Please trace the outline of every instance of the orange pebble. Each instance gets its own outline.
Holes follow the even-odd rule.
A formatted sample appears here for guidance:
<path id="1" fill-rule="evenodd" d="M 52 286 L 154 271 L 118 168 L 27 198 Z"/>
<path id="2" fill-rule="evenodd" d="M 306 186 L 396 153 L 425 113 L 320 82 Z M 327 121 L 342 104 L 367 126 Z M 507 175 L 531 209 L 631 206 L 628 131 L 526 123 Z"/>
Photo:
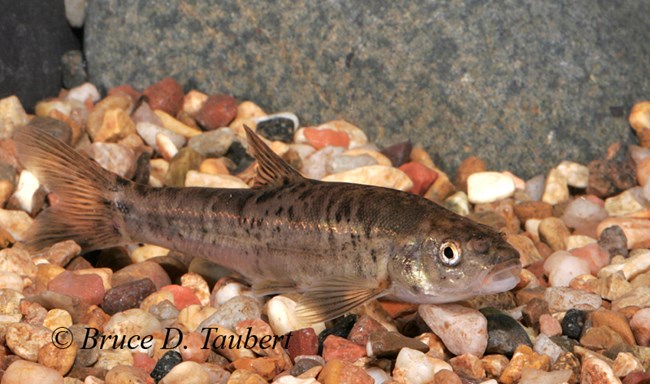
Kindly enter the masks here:
<path id="1" fill-rule="evenodd" d="M 348 133 L 327 129 L 317 129 L 309 127 L 304 129 L 304 134 L 310 145 L 319 150 L 327 146 L 335 146 L 347 148 L 349 145 L 350 139 Z"/>
<path id="2" fill-rule="evenodd" d="M 143 370 L 148 374 L 152 372 L 156 364 L 156 361 L 145 353 L 139 352 L 132 352 L 133 360 L 133 366 L 134 366 Z"/>
<path id="3" fill-rule="evenodd" d="M 413 162 L 409 162 L 399 167 L 400 170 L 407 174 L 412 181 L 413 185 L 411 192 L 418 195 L 422 195 L 434 183 L 438 176 L 437 172 L 419 163 Z"/>
<path id="4" fill-rule="evenodd" d="M 200 301 L 195 294 L 190 288 L 172 284 L 173 285 L 168 285 L 161 288 L 161 291 L 167 291 L 172 293 L 174 300 L 175 307 L 179 310 L 183 309 L 190 305 L 196 304 L 201 305 Z"/>

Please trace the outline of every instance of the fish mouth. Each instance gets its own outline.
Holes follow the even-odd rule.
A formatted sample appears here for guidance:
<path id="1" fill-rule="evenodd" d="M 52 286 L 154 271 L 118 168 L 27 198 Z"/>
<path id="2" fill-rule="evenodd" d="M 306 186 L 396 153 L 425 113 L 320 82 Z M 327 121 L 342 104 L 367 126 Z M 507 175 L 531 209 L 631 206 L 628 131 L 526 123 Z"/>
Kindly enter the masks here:
<path id="1" fill-rule="evenodd" d="M 480 294 L 493 294 L 507 291 L 514 288 L 519 282 L 519 274 L 522 267 L 521 262 L 517 259 L 511 260 L 498 264 L 490 269 L 481 281 L 480 288 Z"/>

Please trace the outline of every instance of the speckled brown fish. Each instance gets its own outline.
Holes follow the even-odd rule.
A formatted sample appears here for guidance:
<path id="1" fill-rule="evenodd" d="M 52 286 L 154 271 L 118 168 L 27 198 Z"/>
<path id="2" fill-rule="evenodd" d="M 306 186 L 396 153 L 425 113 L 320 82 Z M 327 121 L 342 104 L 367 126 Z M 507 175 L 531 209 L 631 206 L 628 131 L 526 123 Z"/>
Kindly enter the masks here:
<path id="1" fill-rule="evenodd" d="M 213 261 L 241 274 L 261 295 L 295 290 L 305 292 L 297 310 L 305 320 L 315 321 L 336 317 L 370 300 L 385 295 L 413 303 L 439 303 L 456 301 L 476 295 L 506 291 L 516 285 L 520 268 L 519 255 L 495 230 L 458 215 L 416 195 L 384 188 L 344 183 L 329 183 L 306 179 L 269 149 L 261 139 L 248 129 L 249 149 L 258 161 L 258 176 L 253 189 L 157 188 L 136 184 L 107 171 L 40 129 L 28 126 L 17 131 L 14 137 L 20 161 L 58 198 L 38 218 L 30 232 L 30 245 L 41 247 L 70 238 L 87 250 L 134 242 L 154 244 Z"/>

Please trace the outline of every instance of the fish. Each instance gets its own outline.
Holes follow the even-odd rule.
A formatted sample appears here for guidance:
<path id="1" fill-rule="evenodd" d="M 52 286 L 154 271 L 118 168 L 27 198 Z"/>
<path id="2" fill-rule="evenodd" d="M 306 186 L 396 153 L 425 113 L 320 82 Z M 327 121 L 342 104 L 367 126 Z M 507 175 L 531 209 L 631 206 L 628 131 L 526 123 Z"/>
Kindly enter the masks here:
<path id="1" fill-rule="evenodd" d="M 15 131 L 14 138 L 19 162 L 37 177 L 50 193 L 50 205 L 39 214 L 28 232 L 26 246 L 37 249 L 65 240 L 73 240 L 86 251 L 134 243 L 153 244 L 216 263 L 237 273 L 261 296 L 294 292 L 302 293 L 296 311 L 298 318 L 313 323 L 336 318 L 372 300 L 382 297 L 418 304 L 455 302 L 476 296 L 508 291 L 517 285 L 521 268 L 519 253 L 494 229 L 466 218 L 418 195 L 381 187 L 339 182 L 325 182 L 306 178 L 271 150 L 257 134 L 245 126 L 249 152 L 257 160 L 257 175 L 251 189 L 154 187 L 133 182 L 108 171 L 40 128 L 27 125 Z"/>

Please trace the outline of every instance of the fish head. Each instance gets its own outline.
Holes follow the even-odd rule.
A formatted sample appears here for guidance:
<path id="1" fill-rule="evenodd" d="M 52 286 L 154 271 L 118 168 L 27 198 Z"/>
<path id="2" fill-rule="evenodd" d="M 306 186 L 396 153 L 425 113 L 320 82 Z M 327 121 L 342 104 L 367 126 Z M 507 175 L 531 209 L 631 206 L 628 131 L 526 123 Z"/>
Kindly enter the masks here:
<path id="1" fill-rule="evenodd" d="M 421 234 L 411 236 L 402 249 L 391 258 L 388 269 L 392 283 L 392 295 L 397 299 L 415 303 L 448 303 L 466 299 L 474 296 L 504 292 L 515 287 L 519 281 L 519 275 L 521 264 L 518 251 L 505 241 L 503 235 L 489 227 L 459 216 L 454 218 L 453 224 L 440 225 L 435 222 L 423 226 Z"/>

